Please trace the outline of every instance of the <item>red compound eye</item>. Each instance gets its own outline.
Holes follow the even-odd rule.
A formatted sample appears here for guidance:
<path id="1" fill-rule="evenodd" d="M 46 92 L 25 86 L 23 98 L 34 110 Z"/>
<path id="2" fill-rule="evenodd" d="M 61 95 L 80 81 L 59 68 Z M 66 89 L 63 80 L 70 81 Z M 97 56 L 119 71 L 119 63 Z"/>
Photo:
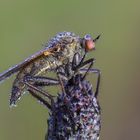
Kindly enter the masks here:
<path id="1" fill-rule="evenodd" d="M 85 43 L 86 47 L 85 45 L 87 51 L 89 51 L 95 49 L 95 42 L 94 44 L 93 40 L 86 40 Z"/>
<path id="2" fill-rule="evenodd" d="M 84 40 L 85 38 L 85 47 L 86 51 L 89 51 L 95 49 L 95 43 L 91 37 L 90 35 L 85 35 Z"/>

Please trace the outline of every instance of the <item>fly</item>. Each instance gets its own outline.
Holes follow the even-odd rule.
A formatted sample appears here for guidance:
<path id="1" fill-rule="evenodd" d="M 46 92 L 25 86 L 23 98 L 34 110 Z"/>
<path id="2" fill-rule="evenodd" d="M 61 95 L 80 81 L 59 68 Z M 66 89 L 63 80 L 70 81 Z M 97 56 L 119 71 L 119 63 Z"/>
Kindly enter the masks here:
<path id="1" fill-rule="evenodd" d="M 44 95 L 51 99 L 53 97 L 45 91 L 42 90 L 41 86 L 58 85 L 60 80 L 47 77 L 46 76 L 46 72 L 52 71 L 58 73 L 62 76 L 60 71 L 57 70 L 61 67 L 63 67 L 70 66 L 71 71 L 74 72 L 90 63 L 90 65 L 94 61 L 93 59 L 89 61 L 88 60 L 84 62 L 84 59 L 87 53 L 88 52 L 95 49 L 95 44 L 96 40 L 101 36 L 99 36 L 93 40 L 90 35 L 86 35 L 83 39 L 71 32 L 62 32 L 60 33 L 59 33 L 48 42 L 43 49 L 32 55 L 26 59 L 22 62 L 12 67 L 0 74 L 0 82 L 5 80 L 7 78 L 16 73 L 17 73 L 16 77 L 13 83 L 11 95 L 10 100 L 10 105 L 15 105 L 17 100 L 27 91 L 31 92 L 29 93 L 35 92 L 39 92 Z M 71 76 L 71 72 L 67 72 L 67 75 Z"/>

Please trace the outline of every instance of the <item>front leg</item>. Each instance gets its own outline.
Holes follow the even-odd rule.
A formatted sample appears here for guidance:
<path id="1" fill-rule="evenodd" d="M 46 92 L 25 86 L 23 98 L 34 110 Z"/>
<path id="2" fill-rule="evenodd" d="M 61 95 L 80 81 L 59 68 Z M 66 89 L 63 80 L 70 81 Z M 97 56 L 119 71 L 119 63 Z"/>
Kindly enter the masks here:
<path id="1" fill-rule="evenodd" d="M 95 62 L 95 59 L 94 58 L 89 59 L 81 63 L 80 63 L 80 65 L 78 65 L 75 67 L 74 72 L 75 72 L 75 74 L 79 71 L 80 71 L 80 69 L 81 69 L 88 66 L 87 71 L 85 73 L 83 77 L 82 80 L 84 80 L 84 79 L 91 68 L 93 66 L 93 64 Z M 89 66 L 88 65 L 89 65 Z"/>
<path id="2" fill-rule="evenodd" d="M 91 68 L 90 68 L 89 72 L 97 74 L 97 82 L 96 86 L 95 97 L 97 97 L 99 92 L 100 82 L 101 73 L 99 69 Z M 80 72 L 82 73 L 85 72 L 83 73 L 87 72 L 87 70 L 86 68 L 84 69 L 80 69 Z"/>
<path id="3" fill-rule="evenodd" d="M 99 92 L 100 81 L 100 77 L 101 73 L 100 70 L 96 69 L 92 69 L 93 63 L 94 65 L 95 60 L 96 59 L 92 58 L 87 60 L 83 62 L 82 62 L 78 65 L 76 66 L 74 70 L 75 74 L 79 71 L 83 73 L 84 70 L 84 77 L 83 75 L 82 80 L 84 80 L 88 73 L 88 72 L 92 72 L 97 74 L 98 75 L 97 80 L 96 91 L 95 92 L 95 96 L 96 98 Z M 84 69 L 84 67 L 87 67 L 87 66 L 89 67 Z"/>

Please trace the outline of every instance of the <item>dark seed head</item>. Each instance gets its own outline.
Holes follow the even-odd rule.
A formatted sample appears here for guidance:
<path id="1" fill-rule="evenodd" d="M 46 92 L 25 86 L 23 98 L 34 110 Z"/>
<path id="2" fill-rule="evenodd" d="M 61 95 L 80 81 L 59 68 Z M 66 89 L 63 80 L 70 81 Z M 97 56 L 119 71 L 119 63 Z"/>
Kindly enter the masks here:
<path id="1" fill-rule="evenodd" d="M 47 138 L 46 140 L 74 140 L 98 140 L 101 125 L 100 118 L 101 120 L 100 113 L 100 107 L 96 97 L 94 97 L 94 92 L 92 91 L 92 87 L 90 83 L 87 81 L 78 80 L 79 77 L 80 79 L 80 75 L 74 77 L 73 82 L 69 83 L 69 82 L 65 85 L 65 89 L 72 89 L 68 92 L 60 94 L 57 101 L 56 101 L 48 122 L 48 133 Z M 75 84 L 74 81 L 78 82 L 75 80 L 77 79 L 79 84 Z"/>

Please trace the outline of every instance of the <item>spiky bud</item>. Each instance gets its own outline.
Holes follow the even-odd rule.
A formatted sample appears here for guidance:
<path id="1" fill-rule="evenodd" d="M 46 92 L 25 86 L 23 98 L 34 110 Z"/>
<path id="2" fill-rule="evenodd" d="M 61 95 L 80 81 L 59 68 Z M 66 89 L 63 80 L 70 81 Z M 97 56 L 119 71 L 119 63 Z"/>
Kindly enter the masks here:
<path id="1" fill-rule="evenodd" d="M 100 123 L 101 118 L 100 113 L 101 113 L 99 104 L 97 99 L 94 95 L 94 93 L 92 89 L 92 86 L 88 81 L 84 80 L 82 81 L 81 75 L 77 75 L 70 80 L 64 85 L 65 91 L 65 93 L 58 94 L 57 101 L 54 103 L 53 108 L 48 121 L 48 132 L 46 136 L 46 140 L 98 140 L 99 138 L 99 134 L 101 126 L 101 121 Z"/>

